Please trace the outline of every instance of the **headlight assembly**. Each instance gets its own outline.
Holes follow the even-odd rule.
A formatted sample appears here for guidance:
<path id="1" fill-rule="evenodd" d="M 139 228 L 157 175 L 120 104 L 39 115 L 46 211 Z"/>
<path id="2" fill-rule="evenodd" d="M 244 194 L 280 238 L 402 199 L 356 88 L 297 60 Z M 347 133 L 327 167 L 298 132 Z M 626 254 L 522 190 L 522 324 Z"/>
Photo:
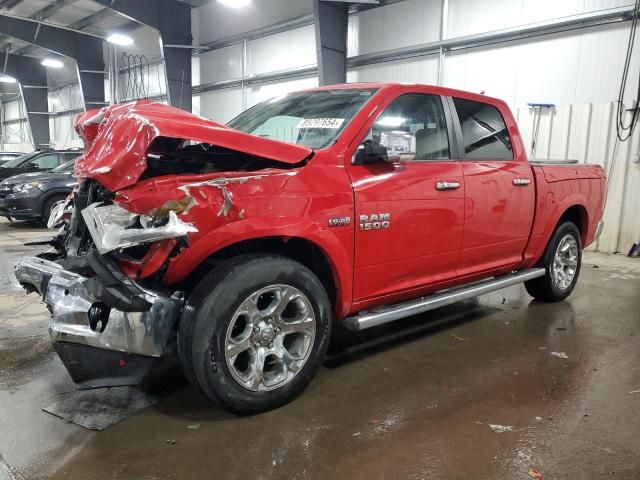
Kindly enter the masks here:
<path id="1" fill-rule="evenodd" d="M 194 226 L 179 219 L 175 211 L 168 212 L 161 222 L 154 222 L 151 217 L 131 213 L 116 205 L 99 206 L 101 203 L 94 203 L 82 210 L 82 214 L 97 249 L 102 254 L 120 248 L 124 248 L 144 243 L 154 242 L 162 239 L 181 237 L 197 230 Z"/>
<path id="2" fill-rule="evenodd" d="M 17 184 L 12 187 L 12 193 L 25 193 L 29 191 L 34 189 L 38 189 L 43 190 L 44 184 L 43 182 L 36 181 L 32 182 L 20 184 Z"/>

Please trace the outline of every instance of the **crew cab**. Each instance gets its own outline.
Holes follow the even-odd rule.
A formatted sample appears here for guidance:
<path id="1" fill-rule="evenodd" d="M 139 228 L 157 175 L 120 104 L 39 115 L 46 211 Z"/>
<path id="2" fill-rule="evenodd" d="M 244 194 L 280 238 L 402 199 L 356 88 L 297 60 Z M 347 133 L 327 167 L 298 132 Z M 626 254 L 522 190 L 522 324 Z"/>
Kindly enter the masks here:
<path id="1" fill-rule="evenodd" d="M 528 162 L 522 138 L 506 103 L 481 95 L 434 86 L 387 84 L 345 84 L 288 94 L 254 106 L 224 126 L 165 105 L 137 101 L 80 114 L 75 125 L 86 146 L 85 154 L 76 161 L 75 174 L 79 182 L 72 198 L 54 212 L 51 220 L 61 228 L 51 243 L 56 249 L 24 260 L 16 267 L 16 278 L 29 290 L 37 290 L 52 312 L 50 331 L 55 349 L 75 382 L 82 387 L 137 384 L 177 356 L 187 378 L 213 402 L 235 413 L 254 413 L 281 406 L 302 392 L 323 361 L 333 328 L 361 330 L 522 282 L 533 297 L 544 302 L 562 301 L 571 293 L 579 277 L 582 249 L 591 244 L 601 231 L 606 182 L 601 166 Z"/>

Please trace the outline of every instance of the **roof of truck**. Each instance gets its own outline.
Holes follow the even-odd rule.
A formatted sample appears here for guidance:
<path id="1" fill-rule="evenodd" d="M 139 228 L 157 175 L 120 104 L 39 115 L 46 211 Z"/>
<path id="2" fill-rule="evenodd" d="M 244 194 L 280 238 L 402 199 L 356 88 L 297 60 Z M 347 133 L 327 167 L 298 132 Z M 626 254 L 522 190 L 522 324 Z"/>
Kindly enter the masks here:
<path id="1" fill-rule="evenodd" d="M 332 90 L 341 89 L 392 89 L 400 87 L 406 88 L 409 87 L 417 87 L 426 88 L 432 91 L 436 94 L 448 96 L 463 96 L 466 98 L 487 102 L 497 102 L 504 103 L 503 100 L 493 97 L 487 96 L 483 94 L 456 89 L 433 85 L 412 83 L 390 82 L 360 82 L 358 83 L 348 83 L 336 84 L 305 89 L 302 91 Z"/>

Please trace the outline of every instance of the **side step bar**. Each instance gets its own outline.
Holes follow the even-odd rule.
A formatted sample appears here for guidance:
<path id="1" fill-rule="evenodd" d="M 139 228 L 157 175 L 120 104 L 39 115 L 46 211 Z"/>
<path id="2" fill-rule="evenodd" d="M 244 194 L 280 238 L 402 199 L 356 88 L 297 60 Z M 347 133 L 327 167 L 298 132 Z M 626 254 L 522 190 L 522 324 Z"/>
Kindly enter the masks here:
<path id="1" fill-rule="evenodd" d="M 441 291 L 433 294 L 404 302 L 367 311 L 360 312 L 344 320 L 344 326 L 351 331 L 359 331 L 387 323 L 455 303 L 459 301 L 471 298 L 498 290 L 536 278 L 546 275 L 544 268 L 532 268 L 529 269 Z"/>

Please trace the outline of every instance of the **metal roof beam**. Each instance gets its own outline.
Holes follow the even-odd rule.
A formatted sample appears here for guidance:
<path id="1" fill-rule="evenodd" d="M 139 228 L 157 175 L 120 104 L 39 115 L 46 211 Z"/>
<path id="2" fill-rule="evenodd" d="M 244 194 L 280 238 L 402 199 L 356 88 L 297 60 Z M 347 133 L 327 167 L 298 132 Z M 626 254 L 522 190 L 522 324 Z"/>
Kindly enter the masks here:
<path id="1" fill-rule="evenodd" d="M 27 113 L 27 117 L 31 130 L 35 148 L 50 146 L 50 129 L 48 117 L 35 113 L 48 111 L 47 84 L 47 77 L 45 67 L 41 65 L 39 60 L 29 57 L 13 55 L 8 52 L 0 56 L 1 63 L 3 67 L 3 74 L 16 78 Z"/>
<path id="2" fill-rule="evenodd" d="M 102 38 L 41 22 L 4 15 L 0 15 L 0 32 L 50 51 L 76 60 L 81 89 L 85 105 L 101 105 L 105 104 L 104 81 L 104 74 L 105 66 L 103 56 L 103 42 Z"/>

